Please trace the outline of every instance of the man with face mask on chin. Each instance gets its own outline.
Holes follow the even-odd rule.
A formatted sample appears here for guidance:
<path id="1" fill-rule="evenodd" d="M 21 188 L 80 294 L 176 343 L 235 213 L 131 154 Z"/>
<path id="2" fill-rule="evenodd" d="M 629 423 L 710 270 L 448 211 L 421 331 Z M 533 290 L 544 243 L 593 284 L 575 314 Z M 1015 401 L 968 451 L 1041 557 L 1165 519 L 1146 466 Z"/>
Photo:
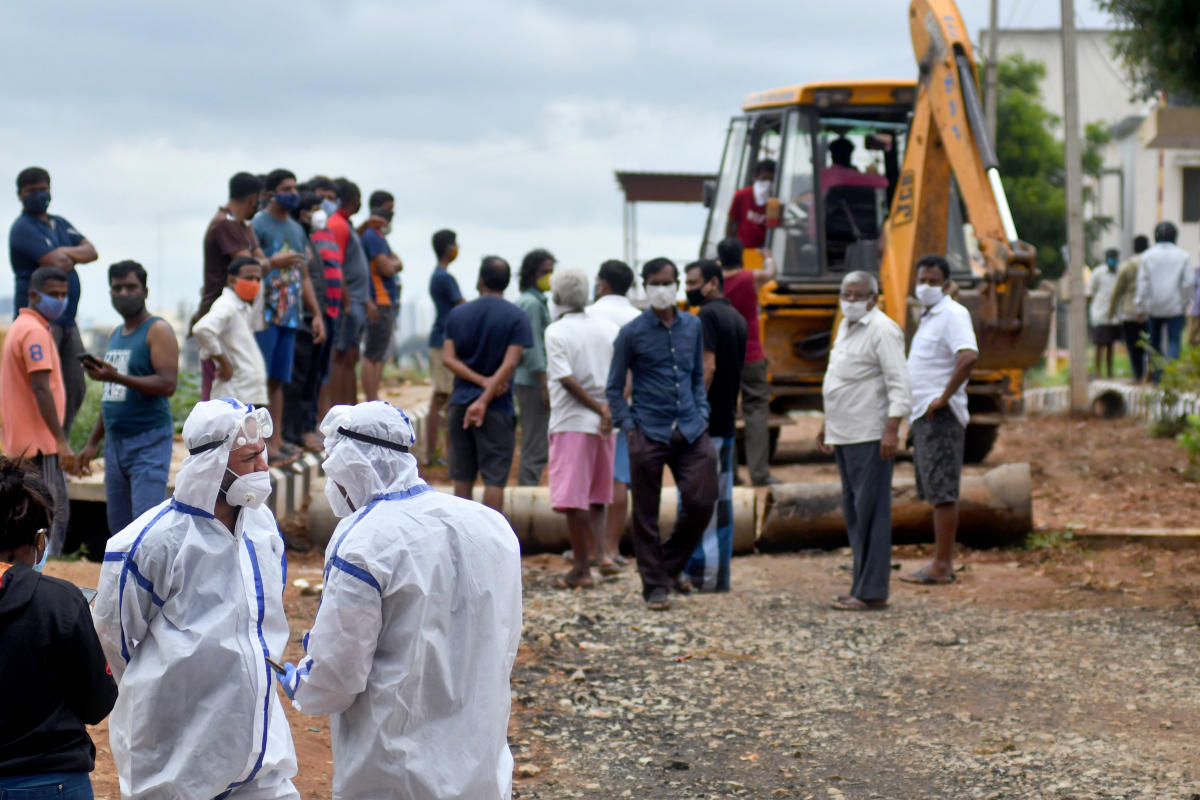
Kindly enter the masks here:
<path id="1" fill-rule="evenodd" d="M 853 579 L 850 591 L 835 598 L 833 604 L 836 609 L 856 611 L 882 608 L 887 605 L 891 567 L 891 483 L 900 423 L 909 412 L 911 400 L 909 377 L 904 351 L 904 334 L 896 323 L 877 308 L 878 284 L 874 275 L 856 270 L 842 279 L 840 303 L 841 316 L 822 387 L 825 421 L 816 439 L 820 452 L 835 455 L 843 488 L 843 511 L 853 555 Z"/>
<path id="2" fill-rule="evenodd" d="M 650 308 L 621 328 L 616 340 L 606 390 L 613 426 L 628 438 L 633 514 L 632 535 L 645 601 L 650 610 L 670 609 L 669 590 L 688 593 L 692 584 L 682 572 L 710 520 L 717 496 L 717 456 L 707 430 L 710 411 L 705 384 L 702 325 L 697 317 L 676 311 L 679 275 L 674 262 L 662 257 L 649 260 L 641 270 Z M 680 493 L 680 511 L 670 538 L 662 542 L 659 529 L 659 507 L 664 465 L 670 467 Z M 627 371 L 632 376 L 632 406 L 624 397 Z"/>
<path id="3" fill-rule="evenodd" d="M 273 513 L 264 505 L 272 489 L 264 452 L 273 427 L 268 413 L 229 398 L 197 403 L 183 426 L 183 441 L 189 453 L 177 476 L 174 496 L 147 511 L 108 542 L 93 612 L 96 629 L 120 693 L 109 721 L 110 743 L 123 797 L 165 797 L 300 798 L 291 781 L 298 770 L 290 731 L 276 692 L 277 674 L 270 661 L 280 661 L 289 632 L 282 601 L 286 570 L 284 547 Z"/>
<path id="4" fill-rule="evenodd" d="M 507 737 L 510 703 L 510 674 L 522 629 L 520 543 L 503 515 L 482 505 L 433 490 L 418 476 L 414 428 L 406 414 L 383 401 L 332 407 L 321 426 L 326 445 L 326 495 L 341 520 L 327 546 L 322 601 L 311 631 L 304 638 L 306 655 L 297 666 L 287 664 L 283 687 L 303 714 L 331 715 L 334 798 L 405 798 L 419 800 L 510 797 L 513 768 Z"/>
<path id="5" fill-rule="evenodd" d="M 124 323 L 113 331 L 103 360 L 88 359 L 82 363 L 89 377 L 104 384 L 100 416 L 76 463 L 76 475 L 90 474 L 90 461 L 97 454 L 101 440 L 105 440 L 105 465 L 106 507 L 110 533 L 119 531 L 151 507 L 165 500 L 174 429 L 169 399 L 176 389 L 178 369 L 178 344 L 171 326 L 163 318 L 151 315 L 146 308 L 147 272 L 136 261 L 123 261 L 109 266 L 109 278 L 112 304 Z"/>

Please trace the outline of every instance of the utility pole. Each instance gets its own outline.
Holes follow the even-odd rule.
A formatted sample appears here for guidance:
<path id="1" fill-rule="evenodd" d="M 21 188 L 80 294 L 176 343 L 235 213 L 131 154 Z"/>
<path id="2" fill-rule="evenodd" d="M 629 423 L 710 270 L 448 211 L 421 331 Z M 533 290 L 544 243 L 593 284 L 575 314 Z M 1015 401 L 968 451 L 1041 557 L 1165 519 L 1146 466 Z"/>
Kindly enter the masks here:
<path id="1" fill-rule="evenodd" d="M 1068 332 L 1071 410 L 1076 414 L 1086 414 L 1089 410 L 1087 380 L 1087 315 L 1083 272 L 1085 263 L 1082 211 L 1082 178 L 1080 126 L 1078 103 L 1078 93 L 1073 0 L 1061 0 L 1064 107 L 1064 120 L 1069 285 L 1070 289 L 1069 326 Z"/>
<path id="2" fill-rule="evenodd" d="M 997 52 L 998 0 L 990 0 L 989 22 L 986 63 L 985 70 L 985 106 L 987 127 L 990 140 L 995 148 L 997 140 Z"/>

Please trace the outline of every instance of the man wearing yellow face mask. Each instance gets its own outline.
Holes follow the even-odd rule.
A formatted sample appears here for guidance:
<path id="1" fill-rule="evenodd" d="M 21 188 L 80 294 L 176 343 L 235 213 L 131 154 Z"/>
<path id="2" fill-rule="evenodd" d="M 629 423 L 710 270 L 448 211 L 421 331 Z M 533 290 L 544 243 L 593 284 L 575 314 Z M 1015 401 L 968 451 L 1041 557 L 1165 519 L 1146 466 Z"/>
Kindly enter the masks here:
<path id="1" fill-rule="evenodd" d="M 217 366 L 211 396 L 219 398 L 230 397 L 253 405 L 266 405 L 268 401 L 266 364 L 253 334 L 253 303 L 261 287 L 262 265 L 258 259 L 251 257 L 237 257 L 228 266 L 226 287 L 207 313 L 196 322 L 192 332 L 198 342 L 200 359 L 213 359 Z"/>
<path id="2" fill-rule="evenodd" d="M 521 435 L 518 486 L 537 486 L 548 460 L 549 393 L 546 372 L 547 366 L 544 339 L 544 333 L 551 320 L 547 297 L 556 260 L 548 250 L 540 248 L 529 252 L 523 259 L 519 279 L 520 295 L 515 304 L 529 317 L 533 338 L 533 346 L 525 350 L 514 376 L 513 387 L 518 407 Z"/>

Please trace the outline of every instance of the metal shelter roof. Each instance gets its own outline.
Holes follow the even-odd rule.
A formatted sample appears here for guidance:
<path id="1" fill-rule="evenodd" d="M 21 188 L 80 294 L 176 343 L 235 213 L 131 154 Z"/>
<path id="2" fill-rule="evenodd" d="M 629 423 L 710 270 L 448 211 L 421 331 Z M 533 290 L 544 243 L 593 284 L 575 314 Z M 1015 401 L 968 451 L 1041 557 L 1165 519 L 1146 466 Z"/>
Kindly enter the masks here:
<path id="1" fill-rule="evenodd" d="M 705 181 L 714 180 L 716 176 L 711 174 L 631 172 L 616 171 L 615 175 L 628 203 L 649 202 L 669 202 L 698 203 L 703 202 L 703 188 Z"/>

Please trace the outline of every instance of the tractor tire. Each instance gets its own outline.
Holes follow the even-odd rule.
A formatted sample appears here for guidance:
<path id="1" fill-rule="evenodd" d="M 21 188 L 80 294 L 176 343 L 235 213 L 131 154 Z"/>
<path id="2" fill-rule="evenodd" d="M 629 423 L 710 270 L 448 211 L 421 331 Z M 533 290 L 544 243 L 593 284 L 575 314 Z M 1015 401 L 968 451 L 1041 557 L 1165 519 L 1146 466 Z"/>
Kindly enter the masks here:
<path id="1" fill-rule="evenodd" d="M 997 440 L 999 428 L 994 425 L 984 425 L 968 424 L 965 434 L 964 462 L 972 464 L 981 463 L 987 457 Z"/>

